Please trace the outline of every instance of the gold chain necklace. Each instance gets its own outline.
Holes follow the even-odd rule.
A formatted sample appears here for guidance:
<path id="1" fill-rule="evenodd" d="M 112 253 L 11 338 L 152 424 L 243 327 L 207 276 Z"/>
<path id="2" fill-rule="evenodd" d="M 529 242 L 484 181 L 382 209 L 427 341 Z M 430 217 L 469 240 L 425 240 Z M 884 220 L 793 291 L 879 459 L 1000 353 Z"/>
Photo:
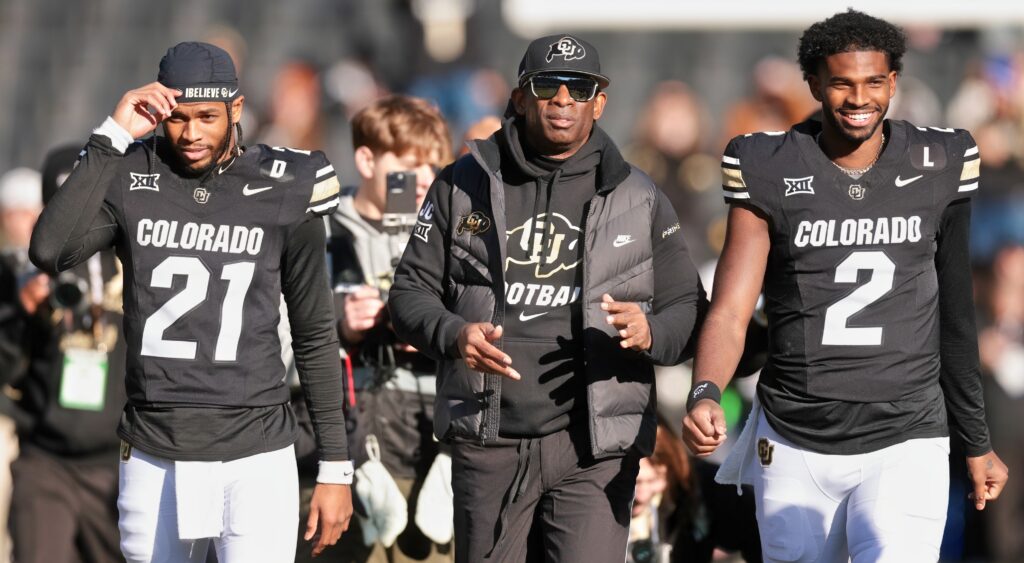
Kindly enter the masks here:
<path id="1" fill-rule="evenodd" d="M 873 159 L 868 165 L 862 168 L 847 168 L 840 165 L 834 161 L 830 160 L 832 164 L 845 174 L 851 177 L 859 177 L 866 173 L 876 164 L 885 145 L 886 139 L 884 132 L 883 131 L 881 142 Z M 816 137 L 816 141 L 820 147 L 820 142 L 821 132 L 819 132 Z"/>

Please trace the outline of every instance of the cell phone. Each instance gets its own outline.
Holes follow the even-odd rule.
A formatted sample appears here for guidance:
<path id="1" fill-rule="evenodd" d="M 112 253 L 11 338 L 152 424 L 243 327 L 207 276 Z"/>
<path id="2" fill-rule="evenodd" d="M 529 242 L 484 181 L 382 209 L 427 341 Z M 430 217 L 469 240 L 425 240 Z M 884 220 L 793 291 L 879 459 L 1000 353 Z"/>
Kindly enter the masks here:
<path id="1" fill-rule="evenodd" d="M 416 194 L 416 173 L 408 171 L 392 172 L 386 175 L 386 203 L 382 221 L 384 227 L 410 228 L 415 223 L 417 211 Z"/>

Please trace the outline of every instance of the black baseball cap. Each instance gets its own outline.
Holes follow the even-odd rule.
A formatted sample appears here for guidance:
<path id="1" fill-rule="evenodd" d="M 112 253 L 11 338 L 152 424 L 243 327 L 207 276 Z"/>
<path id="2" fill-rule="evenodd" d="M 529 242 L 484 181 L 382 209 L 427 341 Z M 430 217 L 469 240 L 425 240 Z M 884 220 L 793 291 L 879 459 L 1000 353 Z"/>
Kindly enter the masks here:
<path id="1" fill-rule="evenodd" d="M 607 76 L 601 73 L 598 51 L 593 45 L 576 36 L 568 34 L 560 34 L 539 38 L 530 43 L 520 63 L 518 71 L 518 82 L 520 86 L 532 76 L 541 73 L 569 72 L 591 76 L 596 79 L 601 89 L 606 88 L 610 82 Z"/>
<path id="2" fill-rule="evenodd" d="M 237 74 L 232 60 L 226 51 L 214 45 L 198 42 L 184 42 L 171 47 L 161 60 L 157 81 L 167 87 L 180 90 L 183 94 L 176 99 L 178 103 L 214 101 L 231 101 L 238 97 L 239 90 Z"/>

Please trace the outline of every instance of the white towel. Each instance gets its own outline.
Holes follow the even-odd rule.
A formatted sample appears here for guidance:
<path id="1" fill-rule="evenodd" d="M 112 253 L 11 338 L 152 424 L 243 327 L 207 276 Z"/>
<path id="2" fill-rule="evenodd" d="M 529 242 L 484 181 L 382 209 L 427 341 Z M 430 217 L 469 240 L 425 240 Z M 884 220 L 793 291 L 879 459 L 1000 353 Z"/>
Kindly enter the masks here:
<path id="1" fill-rule="evenodd" d="M 366 437 L 366 447 L 369 459 L 355 471 L 355 491 L 367 513 L 366 518 L 359 516 L 365 545 L 369 546 L 378 541 L 385 547 L 391 547 L 408 523 L 408 504 L 391 475 L 380 461 L 379 445 L 376 437 L 371 434 Z"/>
<path id="2" fill-rule="evenodd" d="M 748 469 L 748 463 L 752 459 L 750 454 L 754 451 L 757 428 L 760 418 L 762 407 L 755 393 L 750 413 L 747 418 L 744 428 L 729 454 L 715 475 L 715 481 L 720 484 L 736 486 L 738 494 L 742 495 L 742 484 L 752 484 Z"/>
<path id="3" fill-rule="evenodd" d="M 438 453 L 425 478 L 418 497 L 415 518 L 415 522 L 424 535 L 437 544 L 447 544 L 452 540 L 454 533 L 454 521 L 453 492 L 451 485 L 452 458 L 445 453 Z"/>
<path id="4" fill-rule="evenodd" d="M 222 462 L 194 462 L 174 461 L 175 492 L 179 538 L 183 540 L 192 540 L 220 536 L 223 530 L 224 492 L 224 485 L 221 473 Z"/>

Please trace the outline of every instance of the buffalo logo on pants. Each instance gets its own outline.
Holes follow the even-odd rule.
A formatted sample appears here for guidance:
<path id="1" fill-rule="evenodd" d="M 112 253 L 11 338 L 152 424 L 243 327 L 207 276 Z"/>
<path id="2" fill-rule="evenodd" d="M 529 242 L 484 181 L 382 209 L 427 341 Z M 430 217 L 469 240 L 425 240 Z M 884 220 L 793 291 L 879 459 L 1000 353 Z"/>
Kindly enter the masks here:
<path id="1" fill-rule="evenodd" d="M 762 438 L 758 440 L 757 449 L 757 453 L 762 467 L 766 467 L 770 465 L 772 461 L 774 447 L 767 438 Z"/>

